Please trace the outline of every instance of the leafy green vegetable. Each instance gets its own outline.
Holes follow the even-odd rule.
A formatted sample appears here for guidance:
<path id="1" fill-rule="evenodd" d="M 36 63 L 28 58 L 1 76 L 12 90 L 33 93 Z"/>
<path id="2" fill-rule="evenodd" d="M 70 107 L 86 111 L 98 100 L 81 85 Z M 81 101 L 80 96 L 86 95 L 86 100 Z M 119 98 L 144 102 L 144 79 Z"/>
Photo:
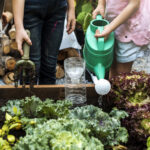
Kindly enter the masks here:
<path id="1" fill-rule="evenodd" d="M 91 132 L 90 130 L 86 128 L 86 124 L 83 121 L 75 119 L 67 120 L 69 119 L 60 119 L 56 120 L 51 120 L 46 122 L 42 125 L 38 125 L 37 129 L 36 127 L 32 134 L 29 133 L 28 135 L 23 138 L 20 138 L 19 142 L 13 148 L 13 150 L 31 149 L 42 150 L 56 149 L 59 150 L 85 150 L 103 150 L 103 144 L 97 139 L 93 137 L 89 137 L 89 132 Z"/>
<path id="2" fill-rule="evenodd" d="M 11 127 L 12 129 L 18 127 L 20 122 L 22 128 L 26 134 L 25 136 L 20 138 L 17 143 L 16 142 L 12 150 L 47 150 L 51 149 L 64 150 L 100 150 L 113 148 L 120 145 L 120 143 L 126 143 L 128 139 L 128 134 L 126 129 L 121 126 L 120 120 L 128 116 L 126 112 L 117 110 L 115 107 L 110 114 L 103 112 L 100 108 L 90 105 L 88 106 L 78 107 L 71 110 L 72 103 L 66 100 L 62 101 L 54 101 L 50 99 L 46 99 L 45 101 L 41 101 L 38 97 L 33 96 L 31 97 L 26 97 L 25 99 L 13 101 L 9 101 L 5 106 L 1 108 L 1 111 L 9 113 L 6 116 L 7 122 L 11 122 L 12 118 L 20 121 L 15 122 Z M 8 115 L 11 114 L 12 116 Z"/>
<path id="3" fill-rule="evenodd" d="M 69 113 L 69 107 L 73 106 L 71 105 L 73 104 L 69 101 L 65 100 L 59 100 L 55 102 L 54 101 L 50 99 L 46 99 L 45 101 L 40 100 L 38 97 L 34 96 L 30 97 L 26 97 L 25 99 L 20 100 L 16 100 L 8 101 L 6 105 L 1 108 L 1 111 L 6 112 L 14 116 L 15 115 L 21 115 L 22 117 L 35 118 L 40 118 L 44 117 L 48 119 L 52 119 L 65 116 L 66 115 Z"/>
<path id="4" fill-rule="evenodd" d="M 127 116 L 128 116 L 126 112 L 115 109 L 110 113 L 110 115 L 104 112 L 99 108 L 91 105 L 87 106 L 84 106 L 80 108 L 78 107 L 72 110 L 68 117 L 69 118 L 79 119 L 84 121 L 87 125 L 87 126 L 92 132 L 91 134 L 100 140 L 106 146 L 112 146 L 117 145 L 121 142 L 126 143 L 128 139 L 128 134 L 126 129 L 122 127 L 121 126 L 120 119 L 124 118 Z"/>
<path id="5" fill-rule="evenodd" d="M 109 101 L 107 101 L 107 104 L 111 104 L 111 105 L 116 107 L 119 109 L 125 110 L 129 115 L 129 117 L 124 119 L 123 124 L 128 130 L 131 137 L 138 141 L 143 141 L 141 142 L 146 143 L 146 139 L 150 136 L 150 75 L 143 72 L 133 72 L 129 73 L 123 73 L 111 79 L 111 81 L 112 89 L 109 95 Z"/>
<path id="6" fill-rule="evenodd" d="M 1 107 L 0 110 L 0 111 L 4 112 L 8 112 L 10 115 L 14 116 L 18 115 L 18 116 L 22 114 L 22 109 L 20 108 L 22 100 L 11 100 L 7 102 L 6 106 Z"/>

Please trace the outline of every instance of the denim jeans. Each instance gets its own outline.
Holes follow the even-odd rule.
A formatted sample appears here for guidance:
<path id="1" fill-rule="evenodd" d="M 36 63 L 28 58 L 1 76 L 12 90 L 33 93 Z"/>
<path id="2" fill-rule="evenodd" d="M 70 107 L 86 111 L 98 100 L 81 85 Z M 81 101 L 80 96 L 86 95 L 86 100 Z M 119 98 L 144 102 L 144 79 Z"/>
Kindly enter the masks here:
<path id="1" fill-rule="evenodd" d="M 56 74 L 56 70 L 57 58 L 63 34 L 64 25 L 64 21 L 67 8 L 67 4 L 66 0 L 27 0 L 25 1 L 24 20 L 24 25 L 25 29 L 29 29 L 31 33 L 31 37 L 32 45 L 30 49 L 30 60 L 31 60 L 35 63 L 36 67 L 36 74 L 38 80 L 39 78 L 39 84 L 55 84 L 56 79 L 55 74 Z"/>

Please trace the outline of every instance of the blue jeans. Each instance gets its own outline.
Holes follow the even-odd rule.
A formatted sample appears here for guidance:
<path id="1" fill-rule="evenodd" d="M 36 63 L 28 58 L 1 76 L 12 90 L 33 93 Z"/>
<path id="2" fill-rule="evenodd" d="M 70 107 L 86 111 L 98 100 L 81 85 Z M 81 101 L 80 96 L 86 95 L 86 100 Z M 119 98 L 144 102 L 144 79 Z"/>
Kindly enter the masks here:
<path id="1" fill-rule="evenodd" d="M 36 76 L 38 80 L 39 78 L 39 84 L 55 84 L 56 79 L 55 74 L 56 74 L 56 70 L 57 58 L 63 34 L 64 25 L 64 21 L 67 7 L 67 3 L 66 0 L 26 0 L 25 2 L 24 21 L 24 25 L 25 29 L 29 29 L 31 33 L 31 37 L 32 45 L 30 49 L 30 59 L 35 63 L 36 67 Z"/>

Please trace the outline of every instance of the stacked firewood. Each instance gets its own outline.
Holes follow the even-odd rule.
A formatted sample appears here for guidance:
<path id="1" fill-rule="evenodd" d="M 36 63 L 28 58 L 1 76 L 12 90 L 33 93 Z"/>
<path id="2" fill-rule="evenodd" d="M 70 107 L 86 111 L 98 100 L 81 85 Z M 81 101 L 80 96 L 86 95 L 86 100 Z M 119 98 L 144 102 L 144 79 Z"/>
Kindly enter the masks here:
<path id="1" fill-rule="evenodd" d="M 7 11 L 5 13 L 4 11 L 2 18 L 3 28 L 5 33 L 1 39 L 1 43 L 2 47 L 0 47 L 0 75 L 2 78 L 4 82 L 4 83 L 8 84 L 12 84 L 13 82 L 13 78 L 14 74 L 13 71 L 15 67 L 17 56 L 15 59 L 16 53 L 19 57 L 19 53 L 17 49 L 17 45 L 15 41 L 15 37 L 14 26 L 12 26 L 13 22 L 13 14 L 11 12 Z"/>

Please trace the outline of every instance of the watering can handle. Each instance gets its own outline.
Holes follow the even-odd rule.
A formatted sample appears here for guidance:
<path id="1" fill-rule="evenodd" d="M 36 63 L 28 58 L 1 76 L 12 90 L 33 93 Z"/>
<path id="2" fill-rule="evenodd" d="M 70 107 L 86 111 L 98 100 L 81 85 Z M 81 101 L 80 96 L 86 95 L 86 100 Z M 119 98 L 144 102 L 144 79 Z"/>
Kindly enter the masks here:
<path id="1" fill-rule="evenodd" d="M 104 37 L 100 37 L 99 39 L 98 37 L 98 50 L 104 50 Z M 99 26 L 98 29 L 100 32 L 100 33 L 104 30 L 104 26 Z"/>
<path id="2" fill-rule="evenodd" d="M 97 21 L 98 20 L 102 20 L 103 19 L 101 15 L 100 14 L 96 16 Z"/>
<path id="3" fill-rule="evenodd" d="M 22 59 L 27 60 L 29 60 L 30 46 L 27 42 L 24 42 L 23 45 L 23 49 L 24 53 L 22 57 Z M 27 34 L 29 37 L 30 39 L 30 31 L 28 30 L 26 30 Z"/>

